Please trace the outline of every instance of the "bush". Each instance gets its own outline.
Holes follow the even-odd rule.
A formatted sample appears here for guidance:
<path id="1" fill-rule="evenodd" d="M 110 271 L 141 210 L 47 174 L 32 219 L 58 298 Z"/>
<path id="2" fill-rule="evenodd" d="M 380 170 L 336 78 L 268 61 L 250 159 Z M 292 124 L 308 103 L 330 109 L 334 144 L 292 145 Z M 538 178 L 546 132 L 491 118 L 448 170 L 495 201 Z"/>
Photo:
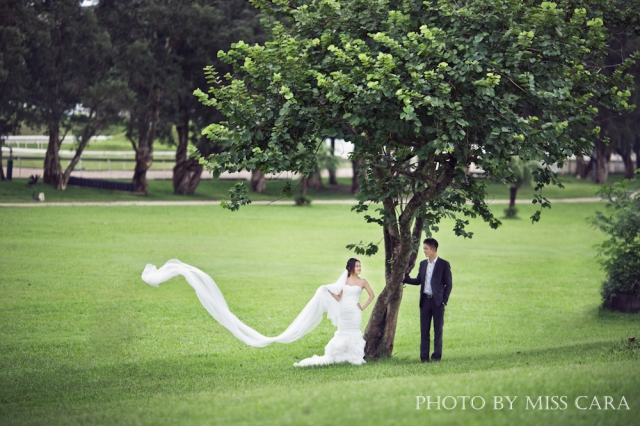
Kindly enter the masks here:
<path id="1" fill-rule="evenodd" d="M 605 306 L 610 307 L 612 300 L 619 294 L 632 294 L 640 297 L 640 254 L 637 252 L 621 251 L 620 252 L 602 262 L 604 268 L 607 273 L 607 279 L 603 283 L 601 293 Z"/>
<path id="2" fill-rule="evenodd" d="M 605 307 L 610 307 L 615 297 L 619 294 L 630 294 L 640 298 L 640 191 L 640 173 L 637 172 L 634 180 L 627 180 L 610 185 L 605 185 L 598 191 L 598 195 L 608 199 L 607 208 L 608 215 L 599 211 L 590 220 L 594 226 L 609 235 L 609 238 L 597 246 L 601 251 L 603 257 L 600 261 L 606 273 L 606 279 L 603 283 L 601 293 Z"/>
<path id="3" fill-rule="evenodd" d="M 517 215 L 518 210 L 514 207 L 508 207 L 508 208 L 504 210 L 505 216 L 505 217 L 510 218 L 515 218 Z"/>
<path id="4" fill-rule="evenodd" d="M 294 201 L 297 206 L 308 206 L 310 205 L 312 200 L 305 196 L 302 195 L 295 197 Z"/>

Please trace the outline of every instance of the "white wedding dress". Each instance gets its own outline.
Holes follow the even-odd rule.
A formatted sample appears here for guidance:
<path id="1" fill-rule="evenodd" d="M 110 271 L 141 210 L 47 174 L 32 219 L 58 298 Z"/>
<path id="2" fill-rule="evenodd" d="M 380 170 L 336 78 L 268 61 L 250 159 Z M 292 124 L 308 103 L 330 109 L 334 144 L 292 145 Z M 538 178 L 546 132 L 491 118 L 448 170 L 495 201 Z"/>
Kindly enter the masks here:
<path id="1" fill-rule="evenodd" d="M 323 365 L 346 362 L 357 365 L 363 364 L 365 342 L 360 331 L 362 314 L 357 305 L 362 291 L 360 287 L 346 285 L 347 273 L 346 269 L 335 283 L 321 286 L 316 290 L 315 294 L 285 331 L 278 336 L 266 337 L 242 322 L 231 312 L 222 294 L 212 278 L 201 270 L 172 258 L 159 269 L 148 263 L 142 274 L 142 279 L 154 287 L 178 275 L 182 275 L 193 288 L 202 304 L 213 317 L 237 338 L 250 346 L 263 347 L 275 342 L 288 343 L 297 340 L 314 329 L 322 321 L 324 312 L 338 329 L 325 348 L 325 354 L 305 359 L 293 365 L 302 366 Z M 340 291 L 344 292 L 340 302 L 336 301 L 329 292 L 338 295 Z"/>
<path id="2" fill-rule="evenodd" d="M 339 303 L 340 307 L 340 311 L 338 319 L 338 328 L 333 337 L 325 347 L 325 354 L 321 356 L 314 355 L 310 358 L 304 359 L 298 363 L 294 363 L 294 366 L 304 366 L 323 365 L 346 362 L 357 365 L 365 363 L 364 357 L 365 341 L 362 337 L 361 329 L 362 313 L 361 309 L 357 306 L 362 291 L 361 287 L 346 285 L 343 288 L 343 294 Z"/>

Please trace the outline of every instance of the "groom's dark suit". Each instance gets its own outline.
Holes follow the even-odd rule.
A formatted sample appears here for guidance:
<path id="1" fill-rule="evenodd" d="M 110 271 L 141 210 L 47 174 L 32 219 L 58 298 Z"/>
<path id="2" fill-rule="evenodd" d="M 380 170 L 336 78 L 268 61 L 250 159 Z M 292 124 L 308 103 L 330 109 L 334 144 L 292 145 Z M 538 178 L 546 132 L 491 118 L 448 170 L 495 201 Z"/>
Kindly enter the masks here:
<path id="1" fill-rule="evenodd" d="M 404 283 L 415 285 L 420 285 L 420 300 L 419 305 L 420 309 L 421 329 L 421 360 L 425 361 L 429 361 L 431 319 L 433 318 L 434 326 L 434 351 L 431 357 L 434 360 L 439 360 L 442 355 L 442 335 L 444 319 L 444 308 L 448 301 L 452 288 L 452 276 L 449 262 L 443 259 L 438 257 L 434 266 L 431 278 L 432 297 L 430 297 L 424 292 L 427 275 L 428 258 L 420 263 L 418 276 L 415 280 L 408 275 L 405 276 Z"/>

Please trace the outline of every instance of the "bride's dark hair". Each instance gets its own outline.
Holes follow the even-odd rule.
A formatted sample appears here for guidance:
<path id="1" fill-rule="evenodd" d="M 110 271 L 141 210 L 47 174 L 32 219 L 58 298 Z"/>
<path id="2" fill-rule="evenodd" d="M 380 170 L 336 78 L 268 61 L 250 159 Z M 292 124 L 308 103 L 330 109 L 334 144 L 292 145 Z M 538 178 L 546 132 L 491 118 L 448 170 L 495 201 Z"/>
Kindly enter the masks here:
<path id="1" fill-rule="evenodd" d="M 356 263 L 356 262 L 360 262 L 359 260 L 354 258 L 350 258 L 347 263 L 346 268 L 348 272 L 348 276 L 351 276 L 353 272 L 354 274 Z"/>

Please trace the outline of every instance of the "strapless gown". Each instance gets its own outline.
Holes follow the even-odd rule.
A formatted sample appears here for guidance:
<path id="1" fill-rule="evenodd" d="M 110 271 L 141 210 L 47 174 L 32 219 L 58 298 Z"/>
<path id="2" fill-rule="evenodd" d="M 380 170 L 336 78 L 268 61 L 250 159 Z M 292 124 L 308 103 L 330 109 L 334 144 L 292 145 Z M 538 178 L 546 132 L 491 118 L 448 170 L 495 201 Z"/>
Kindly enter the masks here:
<path id="1" fill-rule="evenodd" d="M 343 293 L 340 303 L 340 310 L 338 320 L 338 329 L 332 338 L 325 347 L 324 355 L 320 356 L 314 355 L 310 358 L 304 359 L 293 365 L 299 367 L 319 365 L 324 365 L 347 362 L 356 365 L 365 364 L 364 355 L 365 341 L 362 337 L 361 327 L 362 319 L 362 312 L 357 305 L 359 301 L 362 290 L 362 288 L 355 286 L 345 285 L 343 289 Z"/>

